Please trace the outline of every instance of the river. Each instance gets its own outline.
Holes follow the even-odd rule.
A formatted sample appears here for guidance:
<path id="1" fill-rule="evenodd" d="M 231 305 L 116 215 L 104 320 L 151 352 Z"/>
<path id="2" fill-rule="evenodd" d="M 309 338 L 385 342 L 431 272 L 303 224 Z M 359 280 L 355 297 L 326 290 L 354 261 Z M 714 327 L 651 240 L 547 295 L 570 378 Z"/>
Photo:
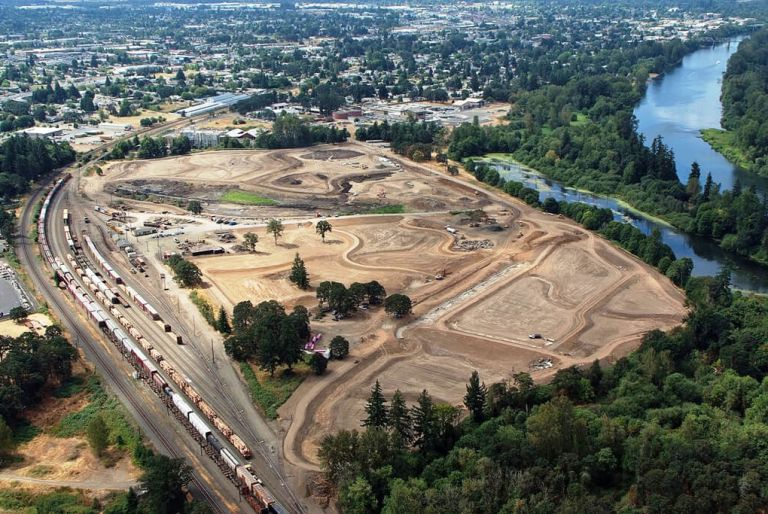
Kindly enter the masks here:
<path id="1" fill-rule="evenodd" d="M 712 173 L 713 179 L 729 189 L 738 178 L 744 186 L 755 185 L 760 195 L 768 191 L 768 181 L 739 169 L 714 150 L 699 137 L 702 128 L 719 128 L 721 110 L 720 97 L 722 76 L 730 56 L 736 51 L 740 38 L 734 38 L 731 42 L 700 50 L 688 55 L 679 66 L 649 84 L 646 95 L 635 110 L 639 130 L 649 142 L 659 134 L 675 153 L 678 175 L 684 183 L 687 179 L 691 163 L 694 159 L 701 165 L 704 175 L 708 172 Z M 648 235 L 655 227 L 661 232 L 663 241 L 670 246 L 678 258 L 687 257 L 694 261 L 694 276 L 715 275 L 724 265 L 732 268 L 732 286 L 740 289 L 768 294 L 768 272 L 763 268 L 737 255 L 725 252 L 712 240 L 686 234 L 630 211 L 614 199 L 577 191 L 544 177 L 535 171 L 510 162 L 498 162 L 496 168 L 505 179 L 519 181 L 539 191 L 542 200 L 552 197 L 558 200 L 577 201 L 612 209 L 615 219 L 631 223 Z"/>

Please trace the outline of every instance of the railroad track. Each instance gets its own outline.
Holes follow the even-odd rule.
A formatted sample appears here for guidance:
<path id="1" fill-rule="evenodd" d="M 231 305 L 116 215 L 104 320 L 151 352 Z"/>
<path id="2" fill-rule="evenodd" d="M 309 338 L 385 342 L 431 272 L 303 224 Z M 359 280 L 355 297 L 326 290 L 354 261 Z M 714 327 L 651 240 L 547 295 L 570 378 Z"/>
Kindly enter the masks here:
<path id="1" fill-rule="evenodd" d="M 183 457 L 182 453 L 158 425 L 146 412 L 144 406 L 135 389 L 126 384 L 126 377 L 120 376 L 113 362 L 109 363 L 102 353 L 103 349 L 98 347 L 91 334 L 82 328 L 75 310 L 71 308 L 66 300 L 55 291 L 50 290 L 50 279 L 38 261 L 34 250 L 35 242 L 29 239 L 25 228 L 31 226 L 34 207 L 40 200 L 46 188 L 41 188 L 28 199 L 19 221 L 20 227 L 17 247 L 19 251 L 19 257 L 35 286 L 48 304 L 54 310 L 64 326 L 82 347 L 89 360 L 94 363 L 112 388 L 120 393 L 121 397 L 148 431 L 147 435 L 154 439 L 167 454 L 174 457 Z M 215 512 L 226 513 L 231 511 L 219 499 L 212 494 L 197 474 L 193 474 L 192 481 L 193 489 L 207 501 Z"/>

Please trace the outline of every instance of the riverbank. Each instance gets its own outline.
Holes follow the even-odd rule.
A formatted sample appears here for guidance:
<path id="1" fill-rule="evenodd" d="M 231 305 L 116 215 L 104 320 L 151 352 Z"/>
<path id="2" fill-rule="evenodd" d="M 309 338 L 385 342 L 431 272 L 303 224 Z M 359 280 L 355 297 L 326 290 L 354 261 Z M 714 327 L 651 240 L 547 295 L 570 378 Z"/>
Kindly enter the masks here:
<path id="1" fill-rule="evenodd" d="M 653 223 L 669 228 L 683 230 L 667 220 L 636 208 L 620 196 L 610 196 L 598 193 L 588 190 L 566 185 L 570 189 L 579 193 L 612 201 L 628 213 L 633 215 L 639 218 L 643 218 Z M 498 163 L 517 166 L 526 172 L 546 180 L 556 181 L 549 177 L 542 172 L 527 165 L 515 159 L 512 154 L 498 153 L 488 153 L 480 159 L 482 162 L 493 163 L 494 160 Z"/>
<path id="2" fill-rule="evenodd" d="M 748 158 L 740 148 L 736 145 L 734 133 L 726 130 L 713 128 L 701 129 L 701 138 L 710 145 L 711 148 L 722 155 L 729 161 L 747 171 L 752 171 L 754 162 Z"/>

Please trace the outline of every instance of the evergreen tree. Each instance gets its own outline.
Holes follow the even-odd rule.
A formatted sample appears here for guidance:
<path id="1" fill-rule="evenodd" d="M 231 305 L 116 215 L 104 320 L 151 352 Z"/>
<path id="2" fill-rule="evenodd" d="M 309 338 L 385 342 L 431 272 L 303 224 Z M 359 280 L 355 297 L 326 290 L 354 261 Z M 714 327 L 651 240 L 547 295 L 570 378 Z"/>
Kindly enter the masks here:
<path id="1" fill-rule="evenodd" d="M 428 450 L 434 447 L 435 442 L 436 428 L 435 406 L 431 397 L 425 388 L 418 397 L 417 404 L 411 410 L 411 418 L 413 421 L 413 440 L 416 445 L 423 450 Z"/>
<path id="2" fill-rule="evenodd" d="M 389 414 L 389 419 L 388 424 L 392 431 L 397 444 L 402 447 L 408 446 L 412 438 L 412 428 L 411 430 L 412 421 L 410 413 L 400 390 L 396 390 L 392 398 Z"/>
<path id="3" fill-rule="evenodd" d="M 366 405 L 365 410 L 367 415 L 366 419 L 362 422 L 362 426 L 369 427 L 375 427 L 382 428 L 387 426 L 387 413 L 386 400 L 383 394 L 379 381 L 377 380 L 372 390 Z"/>
<path id="4" fill-rule="evenodd" d="M 219 314 L 218 312 L 217 327 L 218 331 L 224 334 L 230 334 L 232 330 L 229 321 L 227 314 L 224 307 L 220 307 Z"/>
<path id="5" fill-rule="evenodd" d="M 479 375 L 476 370 L 472 372 L 468 385 L 466 387 L 466 394 L 464 398 L 464 403 L 475 422 L 481 422 L 484 418 L 484 412 L 486 404 L 486 399 L 487 389 L 484 383 L 480 383 Z"/>
<path id="6" fill-rule="evenodd" d="M 700 186 L 700 176 L 701 172 L 699 164 L 695 160 L 692 164 L 691 169 L 686 187 L 686 191 L 689 198 L 694 198 L 699 194 Z"/>
<path id="7" fill-rule="evenodd" d="M 289 280 L 302 290 L 305 290 L 309 288 L 309 276 L 305 266 L 304 262 L 300 257 L 298 253 L 296 254 L 289 277 Z"/>
<path id="8" fill-rule="evenodd" d="M 712 193 L 713 181 L 711 174 L 712 173 L 708 173 L 706 178 L 702 196 L 702 200 L 706 202 L 710 199 Z"/>

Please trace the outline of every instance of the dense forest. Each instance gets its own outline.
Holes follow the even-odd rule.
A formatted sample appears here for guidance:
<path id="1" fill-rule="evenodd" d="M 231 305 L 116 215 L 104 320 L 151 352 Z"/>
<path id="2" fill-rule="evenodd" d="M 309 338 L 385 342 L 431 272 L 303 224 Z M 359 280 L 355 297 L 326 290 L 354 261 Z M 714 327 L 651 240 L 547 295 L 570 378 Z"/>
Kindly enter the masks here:
<path id="1" fill-rule="evenodd" d="M 57 168 L 73 162 L 75 158 L 75 153 L 68 143 L 57 144 L 44 140 L 30 138 L 24 135 L 18 135 L 8 138 L 0 144 L 0 196 L 10 198 L 29 191 L 29 182 L 35 180 Z"/>
<path id="2" fill-rule="evenodd" d="M 754 34 L 739 45 L 739 49 L 729 60 L 727 70 L 724 76 L 722 93 L 723 113 L 722 123 L 724 128 L 733 133 L 734 137 L 732 142 L 750 163 L 750 169 L 758 174 L 768 175 L 768 28 Z"/>
<path id="3" fill-rule="evenodd" d="M 410 408 L 396 390 L 389 399 L 376 384 L 367 403 L 363 431 L 342 431 L 324 438 L 320 454 L 328 479 L 338 487 L 340 507 L 344 513 L 457 512 L 501 513 L 714 512 L 755 513 L 768 508 L 768 457 L 764 442 L 768 436 L 768 348 L 763 341 L 768 333 L 768 299 L 731 293 L 727 272 L 714 277 L 698 277 L 687 280 L 686 292 L 691 309 L 686 324 L 667 333 L 652 331 L 645 336 L 639 350 L 607 367 L 596 362 L 585 369 L 571 368 L 558 371 L 551 383 L 536 386 L 527 373 L 517 373 L 507 382 L 485 386 L 475 374 L 470 378 L 464 403 L 470 415 L 461 421 L 457 407 L 436 403 L 426 390 Z"/>

